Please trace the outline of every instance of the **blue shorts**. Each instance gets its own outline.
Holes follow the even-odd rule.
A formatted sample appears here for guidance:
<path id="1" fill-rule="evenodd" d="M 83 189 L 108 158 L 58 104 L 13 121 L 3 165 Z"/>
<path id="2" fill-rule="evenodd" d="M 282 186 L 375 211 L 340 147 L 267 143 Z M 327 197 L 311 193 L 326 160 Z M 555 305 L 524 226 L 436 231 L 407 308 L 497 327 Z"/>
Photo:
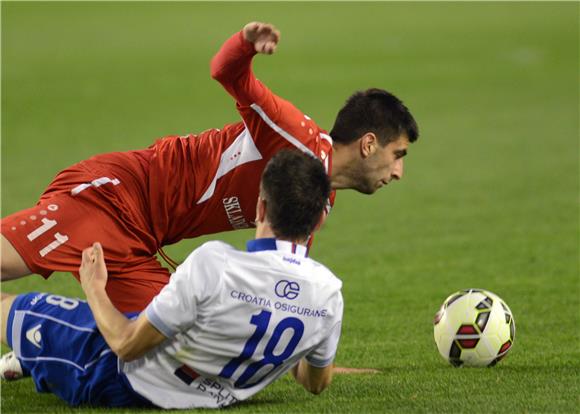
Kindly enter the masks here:
<path id="1" fill-rule="evenodd" d="M 25 374 L 32 376 L 38 392 L 52 392 L 72 406 L 86 404 L 96 406 L 151 406 L 152 404 L 133 390 L 124 374 L 118 371 L 118 357 L 113 353 L 98 330 L 90 308 L 85 301 L 44 293 L 31 293 L 17 296 L 8 315 L 7 337 L 8 345 L 12 348 L 21 364 Z"/>

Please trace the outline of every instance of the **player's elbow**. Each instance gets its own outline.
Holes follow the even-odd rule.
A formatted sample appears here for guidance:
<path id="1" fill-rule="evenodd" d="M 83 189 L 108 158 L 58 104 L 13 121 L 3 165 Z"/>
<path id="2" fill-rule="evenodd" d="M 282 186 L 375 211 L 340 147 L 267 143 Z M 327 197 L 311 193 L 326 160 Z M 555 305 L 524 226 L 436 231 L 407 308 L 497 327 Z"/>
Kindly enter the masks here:
<path id="1" fill-rule="evenodd" d="M 131 347 L 128 346 L 120 343 L 116 346 L 112 346 L 111 349 L 119 358 L 121 360 L 125 362 L 129 362 L 134 360 L 138 358 L 138 356 Z"/>
<path id="2" fill-rule="evenodd" d="M 135 342 L 131 336 L 125 336 L 117 341 L 111 345 L 111 349 L 122 361 L 126 362 L 130 362 L 141 357 L 144 353 L 139 344 Z"/>
<path id="3" fill-rule="evenodd" d="M 321 387 L 318 387 L 307 389 L 311 394 L 318 395 L 322 393 L 326 387 L 325 387 L 319 386 Z"/>
<path id="4" fill-rule="evenodd" d="M 319 395 L 320 394 L 330 385 L 331 381 L 330 379 L 325 379 L 324 381 L 320 381 L 316 383 L 310 383 L 304 386 L 307 391 L 315 395 Z"/>
<path id="5" fill-rule="evenodd" d="M 211 78 L 221 83 L 223 81 L 225 72 L 223 69 L 223 67 L 215 62 L 215 58 L 211 61 L 210 68 L 210 74 Z"/>
<path id="6" fill-rule="evenodd" d="M 294 374 L 296 381 L 302 385 L 304 389 L 313 394 L 317 395 L 323 392 L 332 382 L 333 370 L 333 364 L 322 368 L 312 366 L 303 358 L 294 368 L 292 372 Z"/>
<path id="7" fill-rule="evenodd" d="M 130 362 L 135 360 L 139 357 L 136 353 L 129 351 L 121 349 L 114 351 L 118 358 L 124 362 Z"/>
<path id="8" fill-rule="evenodd" d="M 220 79 L 220 71 L 212 67 L 210 71 L 210 75 L 212 79 L 219 81 Z"/>

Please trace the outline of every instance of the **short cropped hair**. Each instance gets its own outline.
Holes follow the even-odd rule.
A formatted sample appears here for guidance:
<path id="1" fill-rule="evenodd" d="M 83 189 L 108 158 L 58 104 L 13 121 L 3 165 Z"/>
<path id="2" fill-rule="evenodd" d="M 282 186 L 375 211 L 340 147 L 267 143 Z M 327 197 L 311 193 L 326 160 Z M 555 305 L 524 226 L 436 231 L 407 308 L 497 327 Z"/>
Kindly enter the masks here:
<path id="1" fill-rule="evenodd" d="M 380 144 L 384 146 L 391 142 L 395 141 L 402 135 L 406 135 L 410 142 L 416 141 L 420 135 L 417 124 L 407 107 L 397 97 L 382 89 L 373 88 L 365 91 L 359 91 L 350 96 L 338 114 L 334 125 L 330 133 L 333 141 L 342 144 L 350 144 L 368 132 L 372 132 L 378 137 Z"/>
<path id="2" fill-rule="evenodd" d="M 297 150 L 281 150 L 267 164 L 261 178 L 261 197 L 266 200 L 266 215 L 276 237 L 291 240 L 304 240 L 313 232 L 320 219 L 331 191 L 330 182 L 322 162 L 318 159 Z"/>

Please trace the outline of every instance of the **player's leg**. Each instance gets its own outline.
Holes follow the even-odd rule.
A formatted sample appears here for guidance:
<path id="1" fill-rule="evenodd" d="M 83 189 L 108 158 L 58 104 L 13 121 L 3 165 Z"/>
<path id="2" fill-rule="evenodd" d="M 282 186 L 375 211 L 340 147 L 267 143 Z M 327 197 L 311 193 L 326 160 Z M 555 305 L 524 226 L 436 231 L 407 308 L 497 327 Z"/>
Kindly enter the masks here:
<path id="1" fill-rule="evenodd" d="M 103 185 L 98 188 L 88 188 L 76 196 L 65 193 L 60 193 L 48 198 L 42 199 L 36 207 L 16 213 L 2 220 L 2 233 L 8 256 L 20 257 L 26 268 L 47 278 L 55 271 L 71 272 L 77 277 L 83 250 L 97 241 L 103 245 L 108 270 L 110 275 L 107 290 L 114 304 L 123 312 L 141 311 L 169 280 L 169 272 L 161 266 L 154 256 L 157 247 L 155 242 L 142 231 L 137 231 L 137 224 L 132 223 L 130 214 L 122 214 L 106 204 L 109 196 L 114 199 L 116 187 L 107 192 Z"/>
<path id="2" fill-rule="evenodd" d="M 16 380 L 21 379 L 24 375 L 21 364 L 16 357 L 13 351 L 12 351 L 5 354 L 0 357 L 0 378 L 7 380 Z M 17 296 L 10 294 L 0 293 L 1 315 L 0 340 L 4 345 L 8 346 L 7 334 L 8 316 L 13 303 Z"/>
<path id="3" fill-rule="evenodd" d="M 93 160 L 93 168 L 100 171 L 95 175 L 90 175 L 82 165 L 73 166 L 58 176 L 35 207 L 24 210 L 2 219 L 1 232 L 13 254 L 21 258 L 27 269 L 46 278 L 54 271 L 72 272 L 77 278 L 83 250 L 97 241 L 102 244 L 109 273 L 107 292 L 116 307 L 123 312 L 141 311 L 169 280 L 169 272 L 160 265 L 154 256 L 159 246 L 149 227 L 144 208 L 139 204 L 145 197 L 134 175 L 126 172 L 128 165 L 121 168 L 114 163 L 105 168 L 101 158 Z M 101 177 L 103 167 L 110 177 Z"/>
<path id="4" fill-rule="evenodd" d="M 146 402 L 127 385 L 126 378 L 117 371 L 118 359 L 108 346 L 98 330 L 88 304 L 82 300 L 43 293 L 31 293 L 10 298 L 13 302 L 8 314 L 4 336 L 21 365 L 24 372 L 30 374 L 39 392 L 51 392 L 73 406 L 89 403 L 92 405 L 121 406 L 142 405 Z"/>
<path id="5" fill-rule="evenodd" d="M 1 317 L 1 323 L 0 332 L 1 336 L 0 340 L 4 345 L 8 345 L 7 338 L 7 328 L 8 316 L 13 303 L 17 295 L 8 294 L 4 293 L 0 293 Z"/>
<path id="6" fill-rule="evenodd" d="M 79 203 L 65 195 L 58 195 L 52 198 L 42 201 L 34 207 L 17 212 L 3 218 L 0 223 L 2 263 L 1 268 L 1 277 L 3 281 L 14 279 L 34 272 L 47 278 L 55 271 L 72 271 L 77 269 L 80 262 L 80 255 L 76 252 L 68 234 L 72 233 L 69 228 L 81 227 Z"/>
<path id="7" fill-rule="evenodd" d="M 4 281 L 16 279 L 25 276 L 29 275 L 32 273 L 28 268 L 26 264 L 20 255 L 8 240 L 0 233 L 0 280 Z"/>
<path id="8" fill-rule="evenodd" d="M 128 153 L 102 154 L 72 166 L 58 174 L 34 207 L 17 212 L 1 220 L 2 248 L 2 279 L 7 280 L 31 273 L 37 273 L 47 278 L 55 271 L 78 272 L 82 250 L 99 240 L 105 247 L 105 259 L 109 270 L 120 270 L 154 256 L 159 246 L 150 228 L 147 206 L 147 194 L 143 188 L 146 172 L 142 163 Z"/>

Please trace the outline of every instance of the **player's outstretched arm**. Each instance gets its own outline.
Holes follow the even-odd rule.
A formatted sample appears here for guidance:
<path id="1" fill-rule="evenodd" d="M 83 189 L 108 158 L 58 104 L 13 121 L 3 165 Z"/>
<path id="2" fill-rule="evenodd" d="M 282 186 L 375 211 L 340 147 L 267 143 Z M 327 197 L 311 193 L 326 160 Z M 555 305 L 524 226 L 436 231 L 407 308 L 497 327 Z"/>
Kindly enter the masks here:
<path id="1" fill-rule="evenodd" d="M 102 246 L 98 243 L 94 243 L 92 247 L 83 250 L 81 266 L 79 270 L 81 285 L 87 297 L 87 300 L 95 319 L 100 332 L 113 352 L 119 356 L 122 360 L 129 361 L 140 357 L 166 339 L 147 319 L 143 312 L 136 320 L 130 320 L 115 308 L 106 293 L 105 288 L 108 276 Z"/>
<path id="2" fill-rule="evenodd" d="M 320 368 L 312 366 L 303 358 L 292 370 L 292 373 L 297 382 L 303 386 L 308 391 L 314 394 L 319 394 L 330 385 L 333 375 L 333 364 L 326 367 Z"/>
<path id="3" fill-rule="evenodd" d="M 273 25 L 260 22 L 250 22 L 242 30 L 228 39 L 213 58 L 210 65 L 211 77 L 220 82 L 229 94 L 240 104 L 244 106 L 259 102 L 267 92 L 265 87 L 255 78 L 251 68 L 252 57 L 257 53 L 270 54 L 275 53 L 280 37 L 280 33 Z"/>

